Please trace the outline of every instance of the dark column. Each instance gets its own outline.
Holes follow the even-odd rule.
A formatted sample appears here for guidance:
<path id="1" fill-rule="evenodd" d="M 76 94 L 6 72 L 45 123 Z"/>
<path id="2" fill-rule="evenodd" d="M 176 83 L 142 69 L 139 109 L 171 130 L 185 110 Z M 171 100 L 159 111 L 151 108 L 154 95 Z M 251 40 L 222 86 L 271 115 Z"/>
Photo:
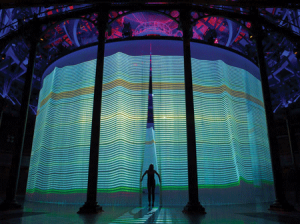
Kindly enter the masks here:
<path id="1" fill-rule="evenodd" d="M 298 170 L 297 162 L 295 154 L 297 147 L 294 130 L 291 123 L 291 118 L 290 113 L 291 113 L 289 108 L 286 108 L 285 113 L 285 118 L 289 143 L 290 150 L 292 163 L 292 169 L 288 172 L 290 172 L 290 178 L 288 179 L 289 183 L 294 185 L 295 199 L 296 204 L 299 205 L 299 184 L 297 184 L 298 180 L 298 178 L 297 176 L 299 171 Z"/>
<path id="2" fill-rule="evenodd" d="M 19 119 L 19 126 L 16 141 L 16 147 L 13 153 L 8 183 L 6 191 L 6 198 L 0 206 L 0 210 L 18 209 L 22 206 L 16 202 L 16 195 L 18 184 L 21 162 L 23 149 L 25 137 L 27 120 L 28 114 L 28 110 L 30 99 L 32 83 L 33 72 L 36 53 L 36 49 L 38 40 L 37 38 L 39 34 L 35 30 L 31 30 L 27 32 L 31 35 L 27 38 L 30 42 L 30 46 L 28 62 L 27 69 L 25 76 L 25 82 L 22 97 Z M 37 22 L 37 18 L 33 18 L 32 27 L 35 27 L 36 30 L 38 26 Z"/>
<path id="3" fill-rule="evenodd" d="M 98 205 L 96 200 L 97 196 L 97 189 L 98 167 L 99 153 L 100 131 L 100 119 L 101 111 L 102 89 L 103 77 L 104 59 L 105 37 L 105 32 L 107 27 L 108 17 L 108 7 L 101 5 L 99 11 L 97 23 L 98 27 L 99 34 L 98 39 L 98 46 L 96 72 L 94 92 L 94 96 L 93 111 L 92 119 L 91 142 L 90 148 L 89 169 L 88 177 L 87 200 L 85 203 L 80 209 L 77 213 L 97 213 L 102 211 L 102 207 Z"/>
<path id="4" fill-rule="evenodd" d="M 3 110 L 5 109 L 0 108 L 0 129 L 1 127 L 2 122 Z M 2 98 L 3 100 L 5 99 L 3 98 Z M 0 107 L 1 107 L 1 106 L 0 105 Z"/>
<path id="5" fill-rule="evenodd" d="M 297 146 L 295 136 L 294 130 L 291 124 L 291 119 L 290 112 L 289 108 L 286 108 L 285 113 L 285 118 L 287 130 L 289 142 L 290 149 L 292 162 L 293 168 L 296 169 L 297 167 L 297 163 L 295 155 L 295 150 L 296 152 Z"/>
<path id="6" fill-rule="evenodd" d="M 189 212 L 206 213 L 204 207 L 200 203 L 198 197 L 197 166 L 196 147 L 195 124 L 194 115 L 193 92 L 192 75 L 191 64 L 190 39 L 191 22 L 190 21 L 190 11 L 186 9 L 181 9 L 180 16 L 183 34 L 184 60 L 185 89 L 186 111 L 187 146 L 188 162 L 188 167 L 189 201 L 184 208 L 183 212 Z"/>
<path id="7" fill-rule="evenodd" d="M 274 183 L 275 193 L 276 199 L 274 203 L 270 206 L 270 210 L 281 210 L 288 211 L 293 209 L 293 207 L 287 203 L 282 185 L 283 181 L 281 170 L 280 159 L 279 155 L 277 139 L 276 134 L 276 128 L 275 126 L 272 105 L 269 88 L 268 77 L 264 56 L 262 41 L 264 32 L 261 25 L 259 23 L 259 16 L 258 12 L 255 8 L 253 11 L 253 29 L 255 33 L 254 35 L 256 39 L 256 44 L 258 56 L 258 61 L 260 70 L 261 78 L 262 89 L 264 100 L 264 104 L 266 115 L 267 128 L 270 147 L 270 152 L 272 164 Z"/>
<path id="8" fill-rule="evenodd" d="M 0 98 L 0 130 L 1 128 L 2 120 L 4 109 L 5 111 L 6 103 L 6 99 L 4 98 Z"/>

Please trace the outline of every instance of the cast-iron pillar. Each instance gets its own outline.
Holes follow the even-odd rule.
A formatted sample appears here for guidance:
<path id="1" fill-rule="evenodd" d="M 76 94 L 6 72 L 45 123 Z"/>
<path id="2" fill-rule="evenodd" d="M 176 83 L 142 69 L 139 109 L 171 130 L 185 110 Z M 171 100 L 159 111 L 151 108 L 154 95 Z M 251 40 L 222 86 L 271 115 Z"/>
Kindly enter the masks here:
<path id="1" fill-rule="evenodd" d="M 102 91 L 103 75 L 104 61 L 105 39 L 105 34 L 107 26 L 108 20 L 108 7 L 105 5 L 100 5 L 98 16 L 97 24 L 99 33 L 98 40 L 97 63 L 96 68 L 96 72 L 94 92 L 93 112 L 92 119 L 91 139 L 88 177 L 87 200 L 83 206 L 79 209 L 78 213 L 97 213 L 102 211 L 102 207 L 98 205 L 97 200 L 97 189 L 98 169 L 99 153 L 100 131 L 101 102 L 102 98 Z"/>
<path id="2" fill-rule="evenodd" d="M 268 79 L 268 77 L 264 55 L 262 42 L 263 38 L 263 34 L 264 32 L 262 28 L 261 24 L 259 24 L 259 15 L 257 9 L 253 9 L 253 25 L 254 35 L 256 39 L 256 43 L 258 58 L 258 62 L 260 70 L 262 89 L 264 101 L 264 105 L 266 114 L 266 118 L 268 134 L 270 149 L 270 153 L 273 173 L 275 194 L 276 198 L 275 202 L 270 206 L 269 210 L 275 210 L 288 211 L 293 210 L 293 206 L 289 205 L 286 200 L 282 183 L 283 183 L 278 146 L 276 134 L 276 129 L 275 125 L 271 99 L 270 94 Z"/>
<path id="3" fill-rule="evenodd" d="M 297 151 L 297 146 L 295 136 L 295 132 L 292 126 L 291 121 L 291 113 L 289 108 L 286 108 L 284 117 L 285 117 L 286 124 L 288 136 L 290 149 L 292 164 L 294 169 L 297 169 L 297 163 L 298 165 L 296 158 L 295 151 Z"/>
<path id="4" fill-rule="evenodd" d="M 198 196 L 197 166 L 196 146 L 195 125 L 194 115 L 193 92 L 192 74 L 191 63 L 190 38 L 191 29 L 190 12 L 189 10 L 183 8 L 180 13 L 180 17 L 182 28 L 183 34 L 184 66 L 185 88 L 186 112 L 186 118 L 187 140 L 188 169 L 188 185 L 189 200 L 187 204 L 184 208 L 183 212 L 190 212 L 201 213 L 205 214 L 205 208 L 200 204 Z"/>
<path id="5" fill-rule="evenodd" d="M 18 209 L 22 207 L 16 200 L 16 196 L 18 185 L 22 156 L 24 144 L 26 129 L 28 113 L 32 84 L 33 75 L 36 53 L 38 39 L 39 33 L 39 29 L 36 33 L 35 29 L 40 26 L 37 22 L 38 19 L 35 16 L 32 22 L 32 29 L 34 26 L 34 29 L 27 31 L 30 36 L 25 37 L 30 43 L 29 55 L 27 69 L 25 76 L 25 81 L 23 90 L 22 97 L 21 105 L 19 115 L 19 126 L 16 140 L 16 144 L 15 151 L 13 152 L 11 165 L 8 182 L 6 190 L 6 197 L 0 206 L 0 210 Z"/>

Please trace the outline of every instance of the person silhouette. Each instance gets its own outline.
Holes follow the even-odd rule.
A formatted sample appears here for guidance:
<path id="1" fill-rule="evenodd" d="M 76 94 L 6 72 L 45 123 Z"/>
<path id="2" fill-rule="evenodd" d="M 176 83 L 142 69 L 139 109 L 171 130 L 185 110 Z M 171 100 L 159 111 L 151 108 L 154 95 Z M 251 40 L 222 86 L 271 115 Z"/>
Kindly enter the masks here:
<path id="1" fill-rule="evenodd" d="M 151 197 L 151 193 L 152 195 L 152 206 L 154 206 L 155 194 L 155 180 L 154 175 L 155 173 L 158 177 L 160 182 L 161 182 L 160 175 L 156 172 L 158 171 L 154 170 L 154 165 L 152 164 L 150 164 L 148 170 L 146 170 L 141 179 L 141 182 L 146 174 L 148 175 L 147 185 L 148 193 L 148 197 L 149 205 L 150 207 Z"/>

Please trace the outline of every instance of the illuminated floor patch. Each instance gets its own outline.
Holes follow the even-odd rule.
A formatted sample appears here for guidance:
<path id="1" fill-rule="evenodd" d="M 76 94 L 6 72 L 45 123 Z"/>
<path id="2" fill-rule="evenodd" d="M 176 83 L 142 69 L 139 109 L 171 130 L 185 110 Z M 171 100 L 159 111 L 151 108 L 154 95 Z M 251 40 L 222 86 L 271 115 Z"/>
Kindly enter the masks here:
<path id="1" fill-rule="evenodd" d="M 123 215 L 115 220 L 110 224 L 125 223 L 154 223 L 151 221 L 155 221 L 157 218 L 161 209 L 160 207 L 152 207 L 154 208 L 148 207 L 137 207 L 128 212 L 127 212 Z M 147 222 L 148 220 L 152 222 Z"/>
<path id="2" fill-rule="evenodd" d="M 228 224 L 241 224 L 248 223 L 271 224 L 294 223 L 299 223 L 300 216 L 298 212 L 282 213 L 276 213 L 267 211 L 271 203 L 245 204 L 221 206 L 208 206 L 204 205 L 207 214 L 203 215 L 188 215 L 182 212 L 183 206 L 165 207 L 155 207 L 150 209 L 146 206 L 141 207 L 119 206 L 103 206 L 104 212 L 97 214 L 82 215 L 77 213 L 82 204 L 69 205 L 42 203 L 24 202 L 24 207 L 23 211 L 10 211 L 0 212 L 0 217 L 6 217 L 5 221 L 0 219 L 0 223 L 11 224 L 19 223 L 26 224 L 38 223 L 49 224 L 57 223 L 58 224 L 117 224 L 121 223 L 126 224 L 135 224 L 139 223 L 148 224 L 166 224 L 173 223 L 180 224 L 184 223 L 191 224 Z M 28 215 L 18 215 L 20 212 Z"/>

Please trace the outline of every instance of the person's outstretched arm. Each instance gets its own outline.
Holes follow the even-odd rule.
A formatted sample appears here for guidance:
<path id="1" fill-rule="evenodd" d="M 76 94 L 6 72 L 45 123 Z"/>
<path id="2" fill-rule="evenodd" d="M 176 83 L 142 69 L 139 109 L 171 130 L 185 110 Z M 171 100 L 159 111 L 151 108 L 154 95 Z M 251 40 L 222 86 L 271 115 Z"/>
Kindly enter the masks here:
<path id="1" fill-rule="evenodd" d="M 142 181 L 148 170 L 146 171 L 145 172 L 142 177 L 141 180 Z"/>
<path id="2" fill-rule="evenodd" d="M 158 177 L 161 184 L 161 179 L 159 173 L 158 175 L 157 171 L 154 170 L 155 173 Z"/>

